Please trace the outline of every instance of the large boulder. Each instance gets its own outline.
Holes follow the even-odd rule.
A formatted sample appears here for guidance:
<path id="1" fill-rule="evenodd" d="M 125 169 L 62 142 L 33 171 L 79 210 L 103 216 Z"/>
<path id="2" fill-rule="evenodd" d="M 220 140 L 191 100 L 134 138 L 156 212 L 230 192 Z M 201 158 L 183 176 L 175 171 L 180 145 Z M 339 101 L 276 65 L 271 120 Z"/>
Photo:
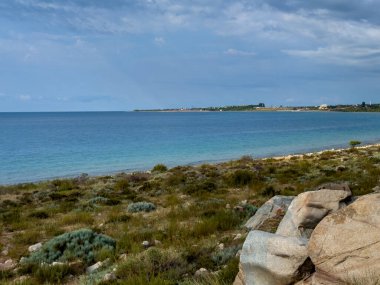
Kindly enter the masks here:
<path id="1" fill-rule="evenodd" d="M 308 266 L 307 245 L 307 239 L 295 237 L 287 237 L 256 230 L 249 233 L 243 246 L 240 260 L 245 279 L 245 284 L 254 285 L 286 285 L 291 284 L 303 278 L 304 268 Z M 310 271 L 309 267 L 306 271 Z"/>
<path id="2" fill-rule="evenodd" d="M 371 194 L 359 198 L 352 204 L 328 216 L 321 221 L 314 230 L 309 243 L 308 250 L 308 254 L 316 267 L 316 272 L 313 277 L 313 284 L 336 284 L 340 282 L 354 280 L 359 284 L 376 284 L 371 282 L 367 278 L 371 279 L 374 275 L 380 271 L 380 194 Z"/>
<path id="3" fill-rule="evenodd" d="M 284 196 L 278 195 L 273 197 L 261 206 L 256 212 L 254 216 L 253 216 L 246 222 L 245 227 L 251 230 L 259 229 L 269 220 L 281 215 L 286 212 L 290 204 L 294 198 L 294 196 Z"/>
<path id="4" fill-rule="evenodd" d="M 302 237 L 309 238 L 313 230 L 320 221 L 327 215 L 346 205 L 343 201 L 352 195 L 349 188 L 343 188 L 341 189 L 321 189 L 321 190 L 305 192 L 298 195 L 291 203 L 284 217 L 278 227 L 276 234 L 291 237 Z"/>

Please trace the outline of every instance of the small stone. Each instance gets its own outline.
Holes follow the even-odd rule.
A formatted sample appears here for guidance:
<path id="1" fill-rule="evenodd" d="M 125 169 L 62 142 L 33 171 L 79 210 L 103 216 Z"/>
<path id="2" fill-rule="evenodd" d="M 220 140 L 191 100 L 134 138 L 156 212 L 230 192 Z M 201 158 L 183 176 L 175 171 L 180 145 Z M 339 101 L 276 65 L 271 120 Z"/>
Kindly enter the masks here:
<path id="1" fill-rule="evenodd" d="M 224 249 L 224 245 L 225 244 L 222 243 L 218 244 L 218 246 L 219 250 L 223 250 Z"/>
<path id="2" fill-rule="evenodd" d="M 110 272 L 110 273 L 105 274 L 103 278 L 104 283 L 105 282 L 109 281 L 113 281 L 116 280 L 116 274 L 114 272 Z"/>
<path id="3" fill-rule="evenodd" d="M 89 275 L 90 274 L 96 271 L 102 266 L 102 261 L 101 263 L 100 261 L 96 263 L 88 267 L 87 267 L 86 271 Z"/>
<path id="4" fill-rule="evenodd" d="M 231 207 L 231 205 L 230 204 L 226 204 L 226 209 L 230 209 Z"/>
<path id="5" fill-rule="evenodd" d="M 148 248 L 150 245 L 149 241 L 143 241 L 142 244 L 143 247 Z"/>
<path id="6" fill-rule="evenodd" d="M 162 244 L 161 241 L 157 240 L 154 240 L 154 245 L 157 246 L 161 245 Z"/>
<path id="7" fill-rule="evenodd" d="M 240 257 L 242 250 L 240 250 L 242 249 L 238 250 L 235 256 L 236 257 Z"/>
<path id="8" fill-rule="evenodd" d="M 242 235 L 242 234 L 239 233 L 235 235 L 234 240 L 236 240 L 241 239 Z"/>
<path id="9" fill-rule="evenodd" d="M 5 263 L 0 263 L 0 271 L 11 270 L 15 268 L 17 264 L 11 259 L 9 259 L 4 262 Z"/>
<path id="10" fill-rule="evenodd" d="M 41 250 L 42 244 L 41 242 L 30 246 L 29 245 L 28 251 L 31 253 L 39 250 L 40 248 Z"/>
<path id="11" fill-rule="evenodd" d="M 240 206 L 235 206 L 234 209 L 235 211 L 244 212 L 244 207 Z"/>
<path id="12" fill-rule="evenodd" d="M 376 187 L 372 188 L 373 192 L 378 193 L 380 193 L 380 186 L 374 186 Z"/>
<path id="13" fill-rule="evenodd" d="M 62 262 L 61 262 L 54 262 L 53 261 L 52 266 L 61 266 L 66 264 Z"/>
<path id="14" fill-rule="evenodd" d="M 121 260 L 126 260 L 127 259 L 127 255 L 128 254 L 124 253 L 120 255 L 119 258 Z"/>
<path id="15" fill-rule="evenodd" d="M 346 170 L 346 167 L 344 165 L 341 165 L 337 166 L 335 170 L 338 172 L 341 172 Z"/>
<path id="16" fill-rule="evenodd" d="M 1 251 L 1 255 L 7 256 L 9 253 L 9 252 L 8 248 L 5 248 L 5 249 Z"/>
<path id="17" fill-rule="evenodd" d="M 207 276 L 209 273 L 209 271 L 208 270 L 204 268 L 202 268 L 198 269 L 195 273 L 194 276 L 198 278 Z"/>
<path id="18" fill-rule="evenodd" d="M 18 277 L 15 279 L 14 278 L 13 284 L 17 284 L 22 283 L 29 279 L 29 276 L 25 275 Z"/>
<path id="19" fill-rule="evenodd" d="M 243 202 L 242 200 L 240 204 L 242 205 L 246 205 L 247 204 L 247 200 L 243 200 Z"/>
<path id="20" fill-rule="evenodd" d="M 25 263 L 27 259 L 26 257 L 21 257 L 20 259 L 20 263 Z"/>

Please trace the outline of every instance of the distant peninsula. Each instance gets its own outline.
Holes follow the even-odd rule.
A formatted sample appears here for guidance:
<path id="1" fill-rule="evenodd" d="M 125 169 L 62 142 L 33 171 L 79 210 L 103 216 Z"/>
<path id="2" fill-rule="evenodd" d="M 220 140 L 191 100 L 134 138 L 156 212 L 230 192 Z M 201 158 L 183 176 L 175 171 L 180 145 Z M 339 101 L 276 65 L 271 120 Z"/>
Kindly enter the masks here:
<path id="1" fill-rule="evenodd" d="M 228 111 L 237 112 L 264 111 L 325 111 L 348 112 L 380 112 L 380 103 L 372 104 L 373 103 L 367 104 L 363 101 L 361 104 L 343 105 L 330 105 L 324 104 L 317 106 L 269 106 L 269 107 L 262 103 L 246 105 L 233 105 L 229 106 L 209 107 L 202 107 L 180 108 L 149 109 L 137 109 L 133 111 L 138 112 L 224 112 Z"/>

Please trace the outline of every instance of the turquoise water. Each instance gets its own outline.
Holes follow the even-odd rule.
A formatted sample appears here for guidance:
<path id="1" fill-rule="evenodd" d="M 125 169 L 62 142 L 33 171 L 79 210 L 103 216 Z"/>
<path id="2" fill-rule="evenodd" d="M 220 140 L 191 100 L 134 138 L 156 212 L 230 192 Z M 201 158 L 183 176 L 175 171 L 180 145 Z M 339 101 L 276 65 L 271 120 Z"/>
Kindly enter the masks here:
<path id="1" fill-rule="evenodd" d="M 171 166 L 209 161 L 219 161 L 237 158 L 243 155 L 258 157 L 296 153 L 336 147 L 347 146 L 348 141 L 355 139 L 368 143 L 380 141 L 380 113 L 285 112 L 226 112 L 192 113 L 147 113 L 125 112 L 88 112 L 84 113 L 0 113 L 0 184 L 33 181 L 55 177 L 72 176 L 84 173 L 95 174 L 112 173 L 118 171 L 146 170 L 158 163 L 164 163 Z"/>

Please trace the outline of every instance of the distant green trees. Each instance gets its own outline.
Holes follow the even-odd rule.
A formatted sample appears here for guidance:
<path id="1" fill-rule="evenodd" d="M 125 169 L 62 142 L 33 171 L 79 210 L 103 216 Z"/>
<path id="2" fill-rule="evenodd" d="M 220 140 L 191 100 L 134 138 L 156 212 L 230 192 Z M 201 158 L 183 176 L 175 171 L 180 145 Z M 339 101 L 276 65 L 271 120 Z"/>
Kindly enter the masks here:
<path id="1" fill-rule="evenodd" d="M 152 172 L 166 172 L 168 169 L 166 165 L 162 164 L 158 164 L 153 167 Z"/>
<path id="2" fill-rule="evenodd" d="M 362 141 L 355 140 L 351 140 L 349 143 L 349 145 L 353 148 L 354 148 L 362 143 L 360 142 Z"/>

